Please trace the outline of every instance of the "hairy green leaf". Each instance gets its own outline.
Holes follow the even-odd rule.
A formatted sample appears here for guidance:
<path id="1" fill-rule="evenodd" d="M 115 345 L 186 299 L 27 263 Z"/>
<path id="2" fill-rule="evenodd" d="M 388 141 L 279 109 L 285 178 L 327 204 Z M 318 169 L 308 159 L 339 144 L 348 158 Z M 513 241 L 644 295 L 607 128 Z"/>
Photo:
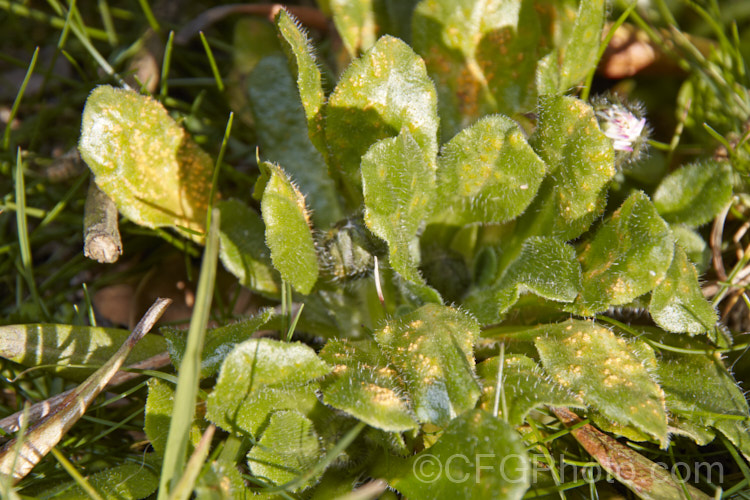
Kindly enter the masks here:
<path id="1" fill-rule="evenodd" d="M 411 313 L 391 320 L 382 328 L 375 332 L 375 340 L 392 366 L 404 381 L 415 413 L 420 422 L 428 422 L 443 426 L 458 415 L 474 406 L 481 392 L 474 375 L 474 364 L 473 347 L 479 335 L 479 325 L 465 313 L 449 307 L 435 304 L 428 304 Z"/>
<path id="2" fill-rule="evenodd" d="M 258 63 L 248 79 L 248 92 L 256 121 L 261 153 L 271 161 L 283 166 L 285 170 L 298 184 L 300 190 L 309 202 L 311 210 L 311 216 L 316 225 L 322 228 L 330 226 L 342 217 L 342 213 L 333 181 L 329 176 L 326 163 L 318 150 L 313 146 L 307 132 L 308 126 L 304 113 L 300 108 L 300 95 L 283 56 L 279 55 L 266 57 Z"/>
<path id="3" fill-rule="evenodd" d="M 644 193 L 638 192 L 630 196 L 614 214 L 599 228 L 591 241 L 584 244 L 579 256 L 583 273 L 583 290 L 576 305 L 581 315 L 591 315 L 605 310 L 612 305 L 622 305 L 655 288 L 665 277 L 672 261 L 675 247 L 669 227 L 656 211 L 653 205 Z"/>
<path id="4" fill-rule="evenodd" d="M 503 404 L 498 405 L 498 418 L 502 418 L 515 427 L 522 425 L 526 417 L 531 410 L 546 405 L 553 406 L 576 407 L 581 408 L 585 406 L 574 394 L 557 383 L 532 359 L 520 354 L 514 354 L 505 356 L 503 368 L 503 379 L 501 385 L 508 415 L 503 416 Z M 492 357 L 477 365 L 477 373 L 482 383 L 483 391 L 478 407 L 492 414 L 495 402 L 500 357 Z"/>
<path id="5" fill-rule="evenodd" d="M 731 168 L 728 162 L 709 161 L 707 162 L 689 164 L 673 172 L 664 178 L 654 194 L 654 204 L 662 217 L 670 223 L 681 223 L 690 226 L 700 226 L 712 220 L 730 201 L 732 194 L 732 177 Z"/>
<path id="6" fill-rule="evenodd" d="M 275 23 L 282 40 L 282 45 L 287 55 L 291 72 L 296 78 L 297 87 L 307 122 L 309 136 L 311 141 L 322 155 L 326 155 L 327 151 L 325 141 L 322 110 L 325 104 L 325 96 L 322 86 L 322 76 L 315 57 L 313 47 L 304 29 L 300 25 L 298 20 L 289 15 L 286 10 L 280 9 L 276 18 Z"/>
<path id="7" fill-rule="evenodd" d="M 362 180 L 365 204 L 364 218 L 368 227 L 373 233 L 388 242 L 390 265 L 406 280 L 417 285 L 417 291 L 423 301 L 441 302 L 439 294 L 427 285 L 418 270 L 420 257 L 417 236 L 420 226 L 429 214 L 433 204 L 435 189 L 435 168 L 423 158 L 419 145 L 405 127 L 397 137 L 381 140 L 372 146 L 362 159 Z"/>
<path id="8" fill-rule="evenodd" d="M 522 213 L 533 199 L 546 172 L 546 165 L 527 144 L 524 134 L 515 122 L 503 116 L 495 115 L 483 119 L 463 130 L 444 146 L 438 162 L 438 197 L 442 206 L 436 216 L 443 222 L 460 225 L 477 222 L 484 223 L 497 223 L 509 221 Z"/>
<path id="9" fill-rule="evenodd" d="M 97 186 L 115 201 L 120 212 L 134 222 L 147 227 L 165 226 L 190 229 L 185 234 L 199 241 L 203 238 L 210 192 L 213 161 L 169 115 L 166 109 L 152 98 L 129 91 L 103 85 L 96 88 L 89 96 L 83 113 L 81 137 L 79 145 L 81 156 L 93 172 Z"/>
<path id="10" fill-rule="evenodd" d="M 589 321 L 570 320 L 563 323 L 539 327 L 542 333 L 535 341 L 543 366 L 557 383 L 576 394 L 584 402 L 612 421 L 627 426 L 631 425 L 657 440 L 664 447 L 668 442 L 666 409 L 664 393 L 651 372 L 652 368 L 649 358 L 653 358 L 653 352 L 643 352 L 647 349 L 642 343 L 628 342 L 616 336 L 609 330 Z"/>
<path id="11" fill-rule="evenodd" d="M 321 383 L 323 402 L 338 409 L 346 412 L 374 427 L 391 432 L 400 432 L 416 428 L 418 424 L 410 408 L 408 396 L 397 372 L 389 366 L 375 342 L 368 340 L 358 341 L 330 340 L 319 354 L 321 358 L 334 367 L 332 375 Z"/>
<path id="12" fill-rule="evenodd" d="M 241 429 L 256 437 L 272 411 L 284 409 L 293 409 L 305 414 L 311 412 L 317 402 L 315 392 L 320 385 L 313 381 L 330 372 L 328 365 L 321 360 L 310 347 L 297 342 L 289 343 L 266 339 L 251 339 L 237 345 L 225 359 L 214 389 L 207 401 L 207 418 L 226 430 Z"/>
<path id="13" fill-rule="evenodd" d="M 557 96 L 540 97 L 538 126 L 530 144 L 548 167 L 549 173 L 540 188 L 537 197 L 517 222 L 520 241 L 530 236 L 555 236 L 562 240 L 568 240 L 578 237 L 585 231 L 604 208 L 603 189 L 615 174 L 613 149 L 610 140 L 600 131 L 592 108 L 582 101 L 571 97 Z"/>
<path id="14" fill-rule="evenodd" d="M 274 313 L 273 308 L 262 309 L 256 316 L 247 319 L 208 330 L 206 336 L 201 357 L 201 378 L 206 378 L 216 374 L 224 360 L 236 345 L 247 340 L 273 317 Z M 179 367 L 185 351 L 187 331 L 164 326 L 161 331 L 165 338 L 172 363 L 175 367 Z"/>
<path id="15" fill-rule="evenodd" d="M 262 220 L 258 213 L 239 200 L 220 200 L 216 205 L 221 214 L 220 245 L 220 251 L 219 256 L 224 267 L 236 277 L 242 285 L 262 294 L 273 296 L 278 296 L 280 289 L 280 279 L 272 264 L 269 250 L 264 241 L 265 228 Z"/>
<path id="16" fill-rule="evenodd" d="M 324 451 L 321 446 L 312 421 L 299 412 L 291 410 L 282 410 L 271 414 L 269 421 L 256 445 L 251 449 L 247 456 L 247 464 L 254 475 L 268 480 L 273 484 L 283 484 L 295 479 L 309 469 L 322 458 Z M 323 471 L 316 476 L 311 478 L 291 491 L 298 491 L 316 483 Z"/>
<path id="17" fill-rule="evenodd" d="M 581 269 L 572 247 L 554 238 L 548 237 L 533 237 L 524 242 L 520 255 L 510 265 L 499 279 L 487 288 L 480 289 L 470 295 L 464 304 L 483 323 L 490 323 L 499 320 L 501 315 L 514 305 L 522 293 L 529 292 L 547 299 L 560 302 L 573 302 L 581 289 Z"/>
<path id="18" fill-rule="evenodd" d="M 596 56 L 601 42 L 601 35 L 606 15 L 606 0 L 589 0 L 580 2 L 575 23 L 569 37 L 559 46 L 540 61 L 537 76 L 537 87 L 540 94 L 556 94 L 568 92 L 571 88 L 583 81 L 587 74 L 594 69 L 597 62 Z"/>
<path id="19" fill-rule="evenodd" d="M 681 247 L 676 246 L 673 260 L 664 279 L 656 287 L 653 291 L 649 308 L 649 312 L 658 326 L 670 332 L 685 333 L 692 335 L 710 332 L 714 331 L 715 326 L 719 319 L 717 313 L 711 305 L 704 297 L 701 291 L 696 270 Z"/>
<path id="20" fill-rule="evenodd" d="M 266 229 L 265 234 L 274 267 L 279 271 L 283 279 L 291 284 L 298 291 L 303 294 L 310 293 L 318 277 L 319 272 L 317 256 L 308 213 L 304 197 L 282 169 L 278 166 L 264 161 L 261 166 L 265 176 L 259 179 L 256 191 L 265 183 L 262 191 L 261 210 Z"/>
<path id="21" fill-rule="evenodd" d="M 333 15 L 333 20 L 337 30 L 340 35 L 349 55 L 352 60 L 374 45 L 378 37 L 378 22 L 375 10 L 379 0 L 360 0 L 356 1 L 344 0 L 327 0 Z"/>
<path id="22" fill-rule="evenodd" d="M 175 388 L 173 384 L 157 378 L 151 377 L 148 382 L 148 394 L 145 407 L 144 428 L 146 435 L 154 449 L 158 454 L 163 454 L 166 448 L 170 422 L 174 407 Z M 203 431 L 198 420 L 194 420 L 190 428 L 190 441 L 194 447 L 200 439 Z"/>
<path id="23" fill-rule="evenodd" d="M 540 43 L 541 31 L 533 1 L 504 2 L 500 0 L 426 0 L 419 3 L 414 13 L 412 35 L 414 49 L 424 57 L 429 73 L 437 83 L 443 138 L 450 137 L 482 116 L 498 112 L 511 115 L 519 111 L 533 108 L 536 96 L 535 85 L 536 65 L 543 49 Z"/>
<path id="24" fill-rule="evenodd" d="M 433 446 L 408 459 L 389 458 L 390 466 L 386 476 L 392 486 L 407 497 L 425 499 L 448 498 L 462 499 L 477 498 L 494 498 L 506 500 L 517 500 L 522 498 L 529 485 L 530 477 L 530 465 L 525 446 L 520 436 L 512 426 L 481 410 L 473 410 L 454 419 Z"/>
<path id="25" fill-rule="evenodd" d="M 148 457 L 141 463 L 127 463 L 101 470 L 89 475 L 86 479 L 91 486 L 97 491 L 103 500 L 137 500 L 149 497 L 157 488 L 159 484 L 159 474 L 156 462 Z M 84 489 L 72 480 L 67 485 L 54 488 L 54 497 L 51 491 L 37 498 L 53 498 L 57 500 L 77 500 L 90 497 Z"/>
<path id="26" fill-rule="evenodd" d="M 436 94 L 434 85 L 428 76 L 423 61 L 403 41 L 385 35 L 369 50 L 346 70 L 329 100 L 326 119 L 326 139 L 330 149 L 334 166 L 343 177 L 349 190 L 350 201 L 356 205 L 362 201 L 355 189 L 361 184 L 359 169 L 362 156 L 378 140 L 398 135 L 406 127 L 419 146 L 426 162 L 433 166 L 438 149 L 437 136 L 438 124 Z"/>

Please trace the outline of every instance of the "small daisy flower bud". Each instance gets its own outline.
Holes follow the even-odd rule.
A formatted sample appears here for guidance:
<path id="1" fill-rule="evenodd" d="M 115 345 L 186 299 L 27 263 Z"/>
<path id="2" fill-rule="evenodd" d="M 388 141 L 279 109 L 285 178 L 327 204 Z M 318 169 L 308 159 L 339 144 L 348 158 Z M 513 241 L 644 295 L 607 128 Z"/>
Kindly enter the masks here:
<path id="1" fill-rule="evenodd" d="M 619 96 L 613 94 L 594 98 L 592 102 L 600 128 L 605 135 L 612 141 L 616 156 L 616 165 L 620 166 L 635 161 L 641 157 L 646 148 L 646 144 L 650 131 L 640 103 L 630 104 L 623 101 Z"/>

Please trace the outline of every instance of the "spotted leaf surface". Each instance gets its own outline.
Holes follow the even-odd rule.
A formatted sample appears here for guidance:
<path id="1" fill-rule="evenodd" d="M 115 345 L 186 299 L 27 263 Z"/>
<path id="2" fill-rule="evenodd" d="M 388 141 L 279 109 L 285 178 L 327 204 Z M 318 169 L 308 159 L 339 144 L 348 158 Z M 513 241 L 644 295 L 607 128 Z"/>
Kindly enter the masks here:
<path id="1" fill-rule="evenodd" d="M 425 160 L 419 145 L 406 128 L 397 137 L 381 140 L 372 146 L 362 159 L 362 180 L 365 204 L 365 223 L 373 233 L 388 243 L 390 264 L 404 279 L 416 285 L 415 290 L 424 302 L 441 302 L 439 294 L 427 285 L 417 269 L 420 259 L 417 235 L 420 225 L 430 213 L 435 194 L 435 168 Z"/>
<path id="2" fill-rule="evenodd" d="M 453 418 L 474 406 L 480 395 L 480 389 L 474 374 L 473 346 L 479 336 L 479 325 L 465 313 L 449 307 L 435 304 L 428 304 L 409 314 L 393 319 L 375 333 L 375 339 L 385 356 L 404 382 L 418 421 L 445 425 Z"/>
<path id="3" fill-rule="evenodd" d="M 573 302 L 581 289 L 581 269 L 572 246 L 550 237 L 533 237 L 524 242 L 520 255 L 511 264 L 497 281 L 488 287 L 479 289 L 468 296 L 464 304 L 483 323 L 495 322 L 516 303 L 522 293 L 531 293 L 547 299 L 559 302 Z"/>
<path id="4" fill-rule="evenodd" d="M 241 284 L 255 291 L 265 295 L 278 296 L 280 288 L 280 279 L 272 264 L 270 252 L 264 241 L 265 227 L 259 214 L 244 203 L 238 200 L 221 200 L 216 205 L 221 214 L 220 243 L 219 256 L 224 267 L 236 277 Z"/>
<path id="5" fill-rule="evenodd" d="M 267 479 L 273 484 L 282 484 L 292 481 L 312 468 L 322 458 L 324 453 L 312 421 L 302 414 L 291 410 L 284 410 L 273 413 L 270 417 L 269 421 L 256 445 L 251 449 L 247 456 L 247 463 L 253 475 Z M 323 471 L 304 482 L 292 491 L 298 491 L 316 483 Z"/>
<path id="6" fill-rule="evenodd" d="M 513 354 L 505 356 L 502 374 L 503 378 L 501 385 L 504 395 L 507 412 L 507 416 L 503 416 L 503 405 L 499 403 L 497 417 L 505 419 L 513 426 L 519 426 L 523 424 L 526 417 L 531 410 L 542 406 L 585 407 L 580 399 L 555 381 L 532 359 L 519 354 Z M 495 403 L 500 357 L 492 357 L 477 365 L 477 373 L 482 383 L 483 391 L 478 407 L 492 414 Z"/>
<path id="7" fill-rule="evenodd" d="M 420 148 L 425 161 L 433 167 L 438 148 L 437 137 L 438 124 L 436 91 L 434 85 L 428 76 L 422 59 L 414 53 L 410 47 L 400 40 L 389 36 L 384 36 L 368 51 L 345 71 L 330 98 L 326 113 L 326 138 L 335 168 L 351 186 L 361 186 L 359 170 L 361 158 L 372 144 L 382 139 L 398 135 L 402 129 L 406 128 Z M 357 205 L 361 200 L 355 191 L 348 195 Z"/>
<path id="8" fill-rule="evenodd" d="M 546 96 L 539 99 L 539 119 L 538 126 L 530 142 L 535 151 L 546 164 L 549 172 L 539 189 L 537 196 L 517 222 L 517 228 L 504 245 L 504 260 L 514 259 L 524 241 L 531 236 L 554 236 L 563 241 L 573 239 L 581 235 L 604 209 L 604 189 L 615 174 L 613 149 L 610 141 L 600 130 L 592 108 L 582 101 L 571 97 L 557 96 Z"/>
<path id="9" fill-rule="evenodd" d="M 375 44 L 378 36 L 378 21 L 375 9 L 379 2 L 375 0 L 361 0 L 353 2 L 348 0 L 330 0 L 328 4 L 332 12 L 334 23 L 351 58 L 355 58 Z"/>
<path id="10" fill-rule="evenodd" d="M 271 253 L 271 258 L 274 266 L 280 273 L 282 278 L 303 294 L 310 294 L 319 274 L 318 262 L 309 216 L 304 197 L 280 166 L 265 162 L 260 165 L 265 175 L 259 179 L 256 190 L 262 190 L 261 210 L 266 229 L 265 234 L 266 243 Z"/>
<path id="11" fill-rule="evenodd" d="M 712 333 L 719 319 L 715 310 L 702 294 L 696 270 L 681 247 L 676 246 L 673 260 L 665 277 L 653 290 L 649 307 L 649 312 L 656 323 L 666 331 L 691 334 Z"/>
<path id="12" fill-rule="evenodd" d="M 204 232 L 210 192 L 213 161 L 169 115 L 166 109 L 154 99 L 133 92 L 104 85 L 96 88 L 87 99 L 83 114 L 81 138 L 79 144 L 81 156 L 94 174 L 97 186 L 113 200 L 122 214 L 138 224 L 151 228 L 165 226 L 178 228 L 183 227 L 200 233 Z M 193 239 L 203 239 L 193 233 L 185 232 Z"/>
<path id="13" fill-rule="evenodd" d="M 498 0 L 426 0 L 419 3 L 414 13 L 412 35 L 414 49 L 424 57 L 430 75 L 437 83 L 443 137 L 447 139 L 482 116 L 492 113 L 513 114 L 521 110 L 533 109 L 536 100 L 535 75 L 538 60 L 545 51 L 542 42 L 541 26 L 533 1 L 505 2 Z"/>
<path id="14" fill-rule="evenodd" d="M 330 372 L 330 367 L 319 358 L 313 349 L 301 343 L 289 343 L 266 339 L 250 339 L 237 345 L 224 360 L 215 388 L 207 400 L 207 418 L 226 430 L 240 429 L 257 437 L 271 412 L 283 409 L 293 409 L 305 414 L 310 413 L 317 403 L 315 392 L 320 386 L 315 380 Z"/>
<path id="15" fill-rule="evenodd" d="M 589 321 L 570 320 L 563 323 L 540 327 L 541 333 L 535 342 L 543 367 L 557 383 L 577 396 L 585 403 L 613 422 L 628 426 L 632 426 L 655 439 L 664 447 L 668 443 L 666 409 L 664 392 L 655 380 L 653 353 L 640 343 L 628 342 L 614 334 L 609 330 Z"/>
<path id="16" fill-rule="evenodd" d="M 330 340 L 320 353 L 320 357 L 334 368 L 332 375 L 322 382 L 321 387 L 324 403 L 346 412 L 374 427 L 390 432 L 402 432 L 419 426 L 410 407 L 408 395 L 405 390 L 404 384 L 395 370 L 389 366 L 375 342 L 371 341 Z"/>
<path id="17" fill-rule="evenodd" d="M 534 197 L 547 170 L 546 165 L 529 146 L 523 133 L 515 122 L 506 117 L 495 115 L 483 119 L 459 133 L 443 147 L 438 163 L 438 197 L 441 201 L 441 210 L 434 215 L 442 221 L 459 225 L 474 223 L 501 223 L 515 218 L 525 210 Z"/>
<path id="18" fill-rule="evenodd" d="M 652 290 L 665 278 L 674 254 L 674 244 L 669 227 L 656 211 L 653 205 L 644 193 L 638 192 L 629 197 L 622 205 L 597 231 L 592 240 L 583 245 L 579 257 L 583 273 L 583 290 L 576 304 L 581 314 L 590 315 L 606 310 L 609 306 L 626 304 L 639 296 Z"/>
<path id="19" fill-rule="evenodd" d="M 576 85 L 583 81 L 588 73 L 593 70 L 597 62 L 597 53 L 600 43 L 606 15 L 606 4 L 605 0 L 580 1 L 575 23 L 568 37 L 559 46 L 540 61 L 537 76 L 537 86 L 540 94 L 553 94 L 566 92 Z"/>
<path id="20" fill-rule="evenodd" d="M 680 223 L 690 226 L 699 226 L 709 222 L 729 203 L 732 195 L 732 175 L 730 165 L 726 162 L 709 161 L 709 162 L 689 164 L 673 172 L 664 178 L 654 194 L 654 203 L 661 216 L 670 223 Z"/>
<path id="21" fill-rule="evenodd" d="M 390 459 L 389 470 L 385 475 L 390 485 L 409 498 L 435 499 L 440 498 L 493 498 L 507 500 L 517 500 L 522 498 L 530 483 L 530 465 L 525 446 L 520 436 L 512 426 L 481 410 L 473 410 L 454 419 L 433 446 L 408 459 Z"/>

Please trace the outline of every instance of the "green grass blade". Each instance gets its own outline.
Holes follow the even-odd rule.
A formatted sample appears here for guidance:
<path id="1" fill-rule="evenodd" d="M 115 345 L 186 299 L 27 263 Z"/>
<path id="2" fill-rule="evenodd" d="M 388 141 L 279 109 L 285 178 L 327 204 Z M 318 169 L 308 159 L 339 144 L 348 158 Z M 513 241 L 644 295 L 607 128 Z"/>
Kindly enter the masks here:
<path id="1" fill-rule="evenodd" d="M 234 113 L 230 112 L 222 142 L 215 164 L 212 177 L 211 190 L 209 196 L 209 206 L 213 208 L 218 182 L 218 177 L 221 164 L 223 160 L 231 132 L 233 121 Z M 211 218 L 212 210 L 208 210 L 206 227 L 211 227 Z"/>
<path id="2" fill-rule="evenodd" d="M 110 46 L 115 47 L 120 43 L 115 29 L 113 20 L 107 0 L 98 0 L 98 6 L 103 25 L 107 34 Z"/>
<path id="3" fill-rule="evenodd" d="M 154 15 L 149 5 L 147 0 L 139 0 L 139 3 L 149 25 L 154 32 L 159 33 L 161 29 L 159 24 Z"/>
<path id="4" fill-rule="evenodd" d="M 205 36 L 202 31 L 198 33 L 204 48 L 207 55 L 212 72 L 216 81 L 217 87 L 220 92 L 223 92 L 225 87 L 221 76 L 216 63 L 213 53 Z"/>
<path id="5" fill-rule="evenodd" d="M 218 257 L 218 242 L 220 218 L 218 210 L 214 209 L 201 268 L 195 304 L 188 334 L 186 350 L 178 371 L 179 378 L 175 394 L 174 410 L 171 421 L 163 463 L 158 496 L 158 500 L 166 500 L 175 488 L 183 472 L 188 449 L 189 430 L 195 413 L 195 405 L 200 379 L 201 354 L 211 307 L 211 300 L 215 282 Z"/>
<path id="6" fill-rule="evenodd" d="M 15 176 L 16 219 L 17 225 L 17 235 L 21 260 L 20 264 L 21 268 L 21 273 L 24 277 L 26 281 L 36 305 L 47 320 L 49 317 L 49 313 L 39 295 L 34 278 L 33 265 L 29 236 L 27 220 L 25 183 L 21 150 L 20 148 L 18 149 Z"/>
<path id="7" fill-rule="evenodd" d="M 187 500 L 192 492 L 196 481 L 210 450 L 210 446 L 216 427 L 212 424 L 206 430 L 186 466 L 185 471 L 170 498 L 170 500 Z"/>
<path id="8" fill-rule="evenodd" d="M 14 101 L 8 118 L 3 137 L 3 149 L 8 150 L 10 143 L 10 135 L 13 121 L 27 86 L 36 64 L 39 51 L 39 47 L 36 47 L 29 65 L 24 79 Z"/>
<path id="9" fill-rule="evenodd" d="M 174 31 L 170 31 L 165 50 L 161 73 L 161 82 L 160 99 L 163 103 L 167 95 L 168 89 L 167 80 L 170 66 L 173 47 Z"/>
<path id="10" fill-rule="evenodd" d="M 65 27 L 65 19 L 47 14 L 42 11 L 28 7 L 17 1 L 0 0 L 0 9 L 4 10 L 18 16 L 23 17 L 37 21 L 47 23 L 50 27 L 61 29 Z M 86 28 L 86 34 L 92 39 L 107 41 L 108 37 L 105 31 L 93 28 Z"/>

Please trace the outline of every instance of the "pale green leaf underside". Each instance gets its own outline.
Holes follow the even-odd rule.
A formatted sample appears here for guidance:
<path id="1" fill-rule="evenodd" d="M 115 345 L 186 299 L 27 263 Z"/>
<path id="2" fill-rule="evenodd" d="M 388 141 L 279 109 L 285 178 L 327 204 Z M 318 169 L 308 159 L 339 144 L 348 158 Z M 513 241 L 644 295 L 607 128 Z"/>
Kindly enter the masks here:
<path id="1" fill-rule="evenodd" d="M 699 226 L 711 221 L 730 201 L 732 194 L 732 174 L 730 165 L 726 162 L 709 161 L 709 162 L 688 164 L 670 174 L 664 178 L 654 194 L 654 203 L 661 216 L 670 223 L 681 223 L 690 226 Z"/>
<path id="2" fill-rule="evenodd" d="M 241 201 L 232 199 L 217 202 L 216 206 L 221 214 L 220 244 L 219 255 L 221 261 L 225 268 L 237 278 L 241 284 L 255 291 L 266 295 L 277 296 L 280 290 L 280 279 L 272 264 L 270 252 L 264 241 L 265 229 L 263 222 L 259 214 Z"/>
<path id="3" fill-rule="evenodd" d="M 79 149 L 82 157 L 94 174 L 97 186 L 115 201 L 120 212 L 136 223 L 148 227 L 181 226 L 200 233 L 204 233 L 214 162 L 169 115 L 166 109 L 154 99 L 129 91 L 103 85 L 96 88 L 89 96 L 83 114 Z M 190 233 L 186 233 L 195 239 L 203 238 Z"/>

